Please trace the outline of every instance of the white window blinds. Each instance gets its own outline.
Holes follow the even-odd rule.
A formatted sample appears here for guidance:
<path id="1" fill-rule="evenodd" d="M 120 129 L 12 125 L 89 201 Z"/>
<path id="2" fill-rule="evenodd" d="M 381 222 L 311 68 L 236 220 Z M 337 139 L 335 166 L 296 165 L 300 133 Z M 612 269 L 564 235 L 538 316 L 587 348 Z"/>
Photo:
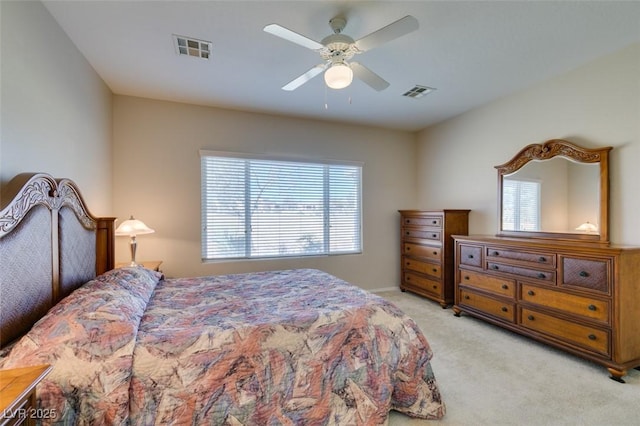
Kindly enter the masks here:
<path id="1" fill-rule="evenodd" d="M 266 158 L 249 158 L 241 154 L 201 151 L 202 193 L 202 260 L 278 257 L 361 253 L 361 183 L 362 165 L 352 163 L 317 163 Z"/>
<path id="2" fill-rule="evenodd" d="M 535 181 L 503 179 L 503 205 L 502 220 L 503 230 L 512 231 L 540 231 L 540 183 Z"/>

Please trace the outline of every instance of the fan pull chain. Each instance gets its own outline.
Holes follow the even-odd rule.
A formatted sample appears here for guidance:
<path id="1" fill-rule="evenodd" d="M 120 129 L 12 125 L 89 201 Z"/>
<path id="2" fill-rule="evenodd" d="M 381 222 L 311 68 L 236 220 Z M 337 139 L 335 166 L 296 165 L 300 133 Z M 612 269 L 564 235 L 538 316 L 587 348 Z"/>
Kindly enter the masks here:
<path id="1" fill-rule="evenodd" d="M 324 91 L 324 106 L 325 110 L 328 110 L 329 109 L 328 98 L 328 90 L 326 85 L 325 84 Z M 352 96 L 350 93 L 347 98 L 348 104 L 351 105 L 352 103 Z"/>
<path id="2" fill-rule="evenodd" d="M 327 93 L 328 92 L 327 87 L 328 86 L 324 85 L 324 104 L 325 110 L 328 110 L 328 106 Z"/>

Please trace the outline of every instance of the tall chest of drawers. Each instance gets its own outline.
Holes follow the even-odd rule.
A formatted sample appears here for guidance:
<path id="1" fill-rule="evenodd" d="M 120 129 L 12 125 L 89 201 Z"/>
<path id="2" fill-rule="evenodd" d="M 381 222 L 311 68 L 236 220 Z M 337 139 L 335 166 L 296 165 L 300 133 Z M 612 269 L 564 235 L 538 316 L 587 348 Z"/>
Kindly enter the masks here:
<path id="1" fill-rule="evenodd" d="M 468 215 L 470 210 L 400 210 L 401 218 L 401 282 L 400 287 L 402 291 L 410 291 L 439 302 L 443 308 L 453 303 L 454 289 L 454 242 L 451 236 L 455 234 L 464 235 L 468 233 Z"/>
<path id="2" fill-rule="evenodd" d="M 621 382 L 628 369 L 640 367 L 640 248 L 584 243 L 565 243 L 553 240 L 525 240 L 483 236 L 465 236 L 455 235 L 455 297 L 454 312 L 458 316 L 463 312 L 606 366 L 613 379 Z"/>

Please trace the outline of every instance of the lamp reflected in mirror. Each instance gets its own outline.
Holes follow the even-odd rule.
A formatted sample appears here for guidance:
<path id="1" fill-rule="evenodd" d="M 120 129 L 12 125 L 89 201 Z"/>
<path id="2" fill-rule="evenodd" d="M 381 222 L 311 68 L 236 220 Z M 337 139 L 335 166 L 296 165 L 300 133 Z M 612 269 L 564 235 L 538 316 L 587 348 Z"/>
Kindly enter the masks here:
<path id="1" fill-rule="evenodd" d="M 599 228 L 595 225 L 587 221 L 583 223 L 575 229 L 578 231 L 589 233 L 597 233 Z"/>

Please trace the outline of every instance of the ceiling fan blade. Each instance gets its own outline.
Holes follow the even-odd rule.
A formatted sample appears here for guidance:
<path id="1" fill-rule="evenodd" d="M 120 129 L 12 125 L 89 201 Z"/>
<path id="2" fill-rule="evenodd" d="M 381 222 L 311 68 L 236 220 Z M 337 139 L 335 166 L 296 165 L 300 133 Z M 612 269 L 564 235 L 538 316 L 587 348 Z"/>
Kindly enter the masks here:
<path id="1" fill-rule="evenodd" d="M 356 41 L 355 44 L 358 49 L 363 52 L 371 49 L 400 37 L 416 30 L 419 28 L 419 24 L 416 18 L 410 15 L 408 15 Z"/>
<path id="2" fill-rule="evenodd" d="M 282 89 L 288 91 L 292 91 L 296 89 L 310 80 L 325 70 L 327 66 L 326 64 L 319 64 L 312 68 L 306 72 L 282 87 Z"/>
<path id="3" fill-rule="evenodd" d="M 264 27 L 264 31 L 286 40 L 302 46 L 313 50 L 317 50 L 323 48 L 324 46 L 318 42 L 304 36 L 277 24 L 271 24 Z"/>
<path id="4" fill-rule="evenodd" d="M 385 80 L 366 67 L 356 62 L 352 62 L 349 64 L 355 76 L 356 77 L 377 91 L 381 91 L 385 89 L 389 86 L 389 83 Z"/>

